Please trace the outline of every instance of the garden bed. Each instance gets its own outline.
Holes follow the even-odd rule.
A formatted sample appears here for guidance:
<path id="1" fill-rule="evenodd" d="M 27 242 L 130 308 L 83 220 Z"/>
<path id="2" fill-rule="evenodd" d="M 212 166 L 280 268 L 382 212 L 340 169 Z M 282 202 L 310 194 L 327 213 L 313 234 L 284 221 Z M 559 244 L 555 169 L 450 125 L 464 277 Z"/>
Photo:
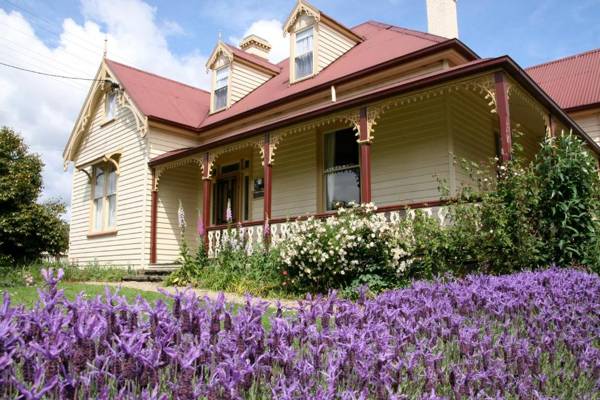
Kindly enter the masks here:
<path id="1" fill-rule="evenodd" d="M 600 277 L 579 271 L 553 269 L 541 272 L 527 272 L 500 277 L 474 276 L 448 283 L 414 283 L 410 288 L 386 292 L 373 299 L 361 298 L 356 302 L 337 299 L 335 295 L 304 300 L 291 314 L 279 309 L 269 317 L 270 326 L 265 327 L 260 320 L 269 312 L 266 304 L 251 301 L 235 310 L 221 301 L 199 299 L 190 293 L 172 295 L 172 307 L 160 301 L 154 307 L 139 297 L 134 303 L 111 293 L 108 298 L 66 300 L 56 288 L 57 278 L 49 276 L 49 289 L 42 294 L 43 304 L 30 311 L 10 306 L 8 296 L 0 310 L 0 392 L 0 397 L 13 398 L 20 393 L 27 398 L 75 398 L 214 399 L 237 398 L 338 398 L 457 399 L 480 398 L 594 398 L 600 390 Z"/>

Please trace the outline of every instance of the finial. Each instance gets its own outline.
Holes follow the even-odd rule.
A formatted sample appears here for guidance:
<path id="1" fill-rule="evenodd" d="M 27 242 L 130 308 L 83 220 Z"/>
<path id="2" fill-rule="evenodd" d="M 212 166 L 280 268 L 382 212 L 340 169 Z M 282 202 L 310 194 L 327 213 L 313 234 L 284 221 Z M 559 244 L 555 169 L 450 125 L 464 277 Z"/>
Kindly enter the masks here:
<path id="1" fill-rule="evenodd" d="M 103 58 L 106 58 L 107 56 L 107 45 L 108 39 L 106 34 L 105 33 L 104 44 Z"/>

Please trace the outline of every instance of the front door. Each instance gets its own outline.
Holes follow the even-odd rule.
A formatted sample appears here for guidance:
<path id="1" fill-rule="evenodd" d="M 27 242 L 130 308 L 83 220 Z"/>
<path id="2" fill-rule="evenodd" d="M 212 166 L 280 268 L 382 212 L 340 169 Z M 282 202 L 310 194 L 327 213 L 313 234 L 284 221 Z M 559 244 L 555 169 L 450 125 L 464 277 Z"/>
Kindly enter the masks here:
<path id="1" fill-rule="evenodd" d="M 227 211 L 229 207 L 231 214 L 232 222 L 239 222 L 239 212 L 238 199 L 239 195 L 238 186 L 238 175 L 230 175 L 232 176 L 227 176 L 217 179 L 215 186 L 214 199 L 214 209 L 215 223 L 219 225 L 228 223 L 227 218 Z"/>

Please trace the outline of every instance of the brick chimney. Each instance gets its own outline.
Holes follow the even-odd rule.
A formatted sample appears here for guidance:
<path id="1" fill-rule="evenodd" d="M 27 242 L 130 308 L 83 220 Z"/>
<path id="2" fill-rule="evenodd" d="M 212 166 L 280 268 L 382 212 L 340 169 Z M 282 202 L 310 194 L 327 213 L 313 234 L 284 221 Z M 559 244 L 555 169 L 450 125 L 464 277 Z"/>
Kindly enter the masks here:
<path id="1" fill-rule="evenodd" d="M 428 23 L 428 32 L 433 34 L 451 39 L 454 38 L 458 38 L 457 2 L 457 0 L 426 0 Z"/>
<path id="2" fill-rule="evenodd" d="M 268 41 L 256 35 L 252 34 L 241 40 L 239 47 L 247 53 L 256 55 L 266 59 L 268 58 L 269 51 L 271 50 L 271 46 Z"/>

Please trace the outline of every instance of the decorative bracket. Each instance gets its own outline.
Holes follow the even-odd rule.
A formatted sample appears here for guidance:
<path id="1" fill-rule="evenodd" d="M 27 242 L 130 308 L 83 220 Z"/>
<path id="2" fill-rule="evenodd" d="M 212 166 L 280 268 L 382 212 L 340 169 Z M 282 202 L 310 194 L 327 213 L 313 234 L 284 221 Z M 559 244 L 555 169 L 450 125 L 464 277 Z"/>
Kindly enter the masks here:
<path id="1" fill-rule="evenodd" d="M 143 115 L 135 106 L 131 99 L 124 90 L 120 89 L 118 93 L 117 100 L 120 106 L 130 110 L 134 118 L 136 125 L 137 130 L 141 137 L 145 137 L 148 131 L 148 120 L 147 116 Z"/>

